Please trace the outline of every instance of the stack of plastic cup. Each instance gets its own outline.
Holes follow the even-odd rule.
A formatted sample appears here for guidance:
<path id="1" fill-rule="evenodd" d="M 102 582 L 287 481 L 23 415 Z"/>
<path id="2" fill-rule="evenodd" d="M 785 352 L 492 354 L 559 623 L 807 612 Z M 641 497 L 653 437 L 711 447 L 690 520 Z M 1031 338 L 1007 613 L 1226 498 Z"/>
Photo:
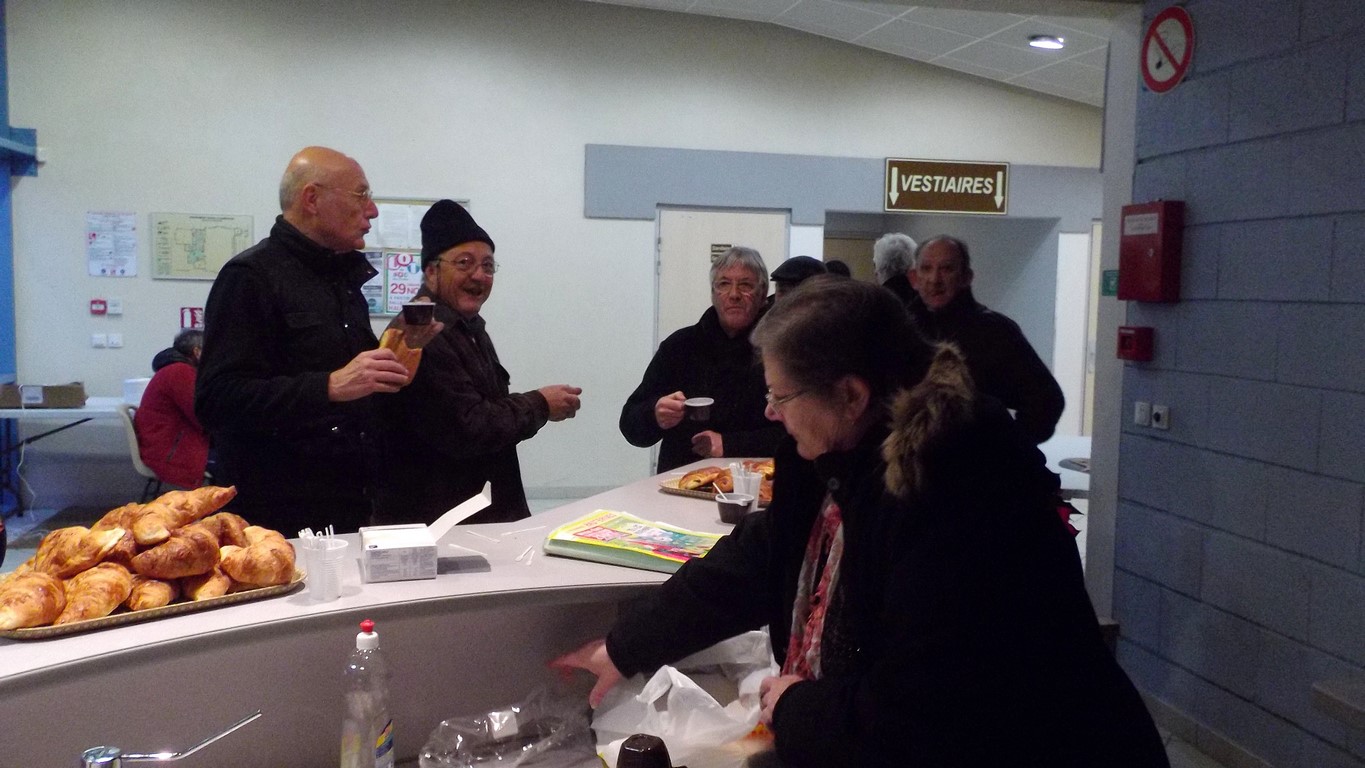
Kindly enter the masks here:
<path id="1" fill-rule="evenodd" d="M 341 576 L 349 543 L 342 539 L 320 536 L 309 539 L 304 539 L 301 543 L 307 570 L 307 579 L 311 601 L 322 602 L 337 600 L 340 596 Z"/>
<path id="2" fill-rule="evenodd" d="M 735 493 L 750 496 L 753 500 L 750 504 L 750 513 L 756 508 L 761 486 L 762 476 L 760 472 L 746 470 L 741 463 L 730 463 L 730 469 Z"/>

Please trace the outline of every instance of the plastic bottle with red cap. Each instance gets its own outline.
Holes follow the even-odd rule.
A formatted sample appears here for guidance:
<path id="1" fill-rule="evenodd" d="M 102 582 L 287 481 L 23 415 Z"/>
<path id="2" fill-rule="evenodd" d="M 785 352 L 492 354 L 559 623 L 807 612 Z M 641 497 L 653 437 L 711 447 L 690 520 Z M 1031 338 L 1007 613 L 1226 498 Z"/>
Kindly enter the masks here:
<path id="1" fill-rule="evenodd" d="M 379 647 L 379 636 L 374 630 L 374 621 L 365 618 L 360 624 L 361 631 L 356 637 L 355 649 L 350 656 L 344 672 L 345 696 L 345 710 L 342 731 L 340 768 L 392 768 L 394 764 L 393 724 L 389 713 L 388 672 Z"/>

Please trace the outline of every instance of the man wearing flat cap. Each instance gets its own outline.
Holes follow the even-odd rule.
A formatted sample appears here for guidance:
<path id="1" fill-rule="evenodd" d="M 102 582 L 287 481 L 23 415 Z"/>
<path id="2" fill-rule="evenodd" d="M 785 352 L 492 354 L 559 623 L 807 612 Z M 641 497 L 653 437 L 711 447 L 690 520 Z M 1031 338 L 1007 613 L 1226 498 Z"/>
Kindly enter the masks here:
<path id="1" fill-rule="evenodd" d="M 774 301 L 779 300 L 803 281 L 815 275 L 826 274 L 827 270 L 823 262 L 809 256 L 802 255 L 787 258 L 772 272 L 771 277 L 775 287 Z"/>
<path id="2" fill-rule="evenodd" d="M 500 363 L 479 311 L 490 296 L 497 268 L 493 240 L 463 207 L 451 200 L 440 200 L 430 208 L 421 221 L 423 283 L 414 300 L 435 302 L 435 319 L 444 324 L 444 330 L 422 348 L 421 363 L 412 383 L 384 404 L 390 458 L 383 497 L 376 523 L 430 523 L 446 511 L 480 491 L 486 482 L 491 482 L 492 505 L 466 520 L 470 523 L 504 522 L 530 516 L 515 446 L 534 435 L 548 422 L 573 418 L 580 406 L 580 388 L 560 384 L 521 393 L 510 392 L 510 376 Z"/>

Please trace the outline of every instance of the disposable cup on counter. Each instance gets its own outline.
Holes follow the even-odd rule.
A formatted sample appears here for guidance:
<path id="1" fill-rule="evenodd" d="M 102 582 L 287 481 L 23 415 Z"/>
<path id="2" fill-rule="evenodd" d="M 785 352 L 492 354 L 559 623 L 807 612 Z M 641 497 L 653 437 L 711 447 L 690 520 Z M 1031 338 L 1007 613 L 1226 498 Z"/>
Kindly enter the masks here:
<path id="1" fill-rule="evenodd" d="M 349 542 L 340 539 L 319 537 L 302 542 L 300 548 L 303 552 L 307 574 L 308 593 L 312 602 L 326 602 L 340 598 L 341 574 L 345 565 Z"/>
<path id="2" fill-rule="evenodd" d="M 721 521 L 727 524 L 735 524 L 751 511 L 755 497 L 750 495 L 735 493 L 718 493 L 715 497 L 718 505 Z"/>

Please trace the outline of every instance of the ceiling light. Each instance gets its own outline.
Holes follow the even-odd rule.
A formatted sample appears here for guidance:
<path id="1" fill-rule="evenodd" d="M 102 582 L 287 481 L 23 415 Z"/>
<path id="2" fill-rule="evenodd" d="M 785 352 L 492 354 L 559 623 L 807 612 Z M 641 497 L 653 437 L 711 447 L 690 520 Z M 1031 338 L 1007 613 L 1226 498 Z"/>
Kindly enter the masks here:
<path id="1" fill-rule="evenodd" d="M 1029 36 L 1028 40 L 1030 46 L 1037 48 L 1051 50 L 1058 50 L 1064 48 L 1064 38 L 1052 35 L 1045 35 L 1040 34 Z"/>

